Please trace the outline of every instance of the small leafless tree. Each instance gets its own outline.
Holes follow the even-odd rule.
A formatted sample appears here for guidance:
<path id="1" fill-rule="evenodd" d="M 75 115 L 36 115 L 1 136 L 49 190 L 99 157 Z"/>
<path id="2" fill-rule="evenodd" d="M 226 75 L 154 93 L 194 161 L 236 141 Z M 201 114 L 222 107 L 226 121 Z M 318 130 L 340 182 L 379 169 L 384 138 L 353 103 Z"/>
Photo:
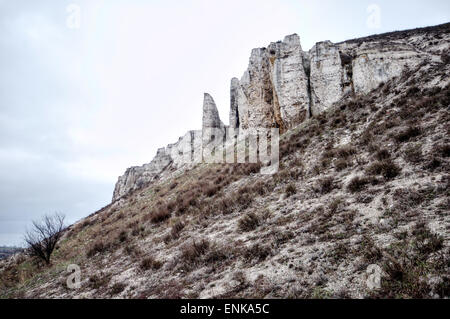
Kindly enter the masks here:
<path id="1" fill-rule="evenodd" d="M 33 221 L 33 228 L 25 234 L 25 242 L 27 243 L 30 254 L 43 260 L 46 264 L 50 264 L 50 258 L 57 244 L 63 233 L 64 227 L 65 229 L 64 222 L 65 216 L 58 213 L 51 215 L 46 215 L 39 221 Z"/>

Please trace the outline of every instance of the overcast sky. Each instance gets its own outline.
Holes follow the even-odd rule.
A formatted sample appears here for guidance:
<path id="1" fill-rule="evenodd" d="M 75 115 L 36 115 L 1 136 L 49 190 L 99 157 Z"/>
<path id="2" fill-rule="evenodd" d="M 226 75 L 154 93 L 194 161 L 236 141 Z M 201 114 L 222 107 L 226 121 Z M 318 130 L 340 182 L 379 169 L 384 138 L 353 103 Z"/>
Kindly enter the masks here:
<path id="1" fill-rule="evenodd" d="M 110 203 L 116 178 L 128 167 L 150 162 L 158 148 L 174 142 L 188 130 L 201 128 L 203 92 L 208 92 L 215 98 L 223 122 L 228 122 L 229 84 L 232 77 L 241 77 L 247 66 L 251 48 L 265 46 L 295 32 L 300 35 L 303 49 L 308 51 L 316 41 L 330 40 L 335 42 L 376 33 L 438 24 L 450 21 L 449 0 L 407 1 L 366 1 L 356 0 L 300 1 L 231 0 L 221 1 L 141 1 L 135 0 L 111 1 L 0 0 L 0 245 L 22 245 L 22 234 L 32 220 L 56 211 L 65 213 L 70 224 Z"/>

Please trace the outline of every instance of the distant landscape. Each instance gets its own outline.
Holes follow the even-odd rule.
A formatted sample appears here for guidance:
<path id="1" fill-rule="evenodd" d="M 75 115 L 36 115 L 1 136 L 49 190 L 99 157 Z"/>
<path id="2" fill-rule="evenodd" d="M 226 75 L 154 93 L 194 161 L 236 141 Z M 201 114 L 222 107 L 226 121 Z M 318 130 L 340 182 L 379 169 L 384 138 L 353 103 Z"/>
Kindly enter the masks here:
<path id="1" fill-rule="evenodd" d="M 3 259 L 8 257 L 22 250 L 22 248 L 16 247 L 8 247 L 0 246 L 0 259 Z"/>

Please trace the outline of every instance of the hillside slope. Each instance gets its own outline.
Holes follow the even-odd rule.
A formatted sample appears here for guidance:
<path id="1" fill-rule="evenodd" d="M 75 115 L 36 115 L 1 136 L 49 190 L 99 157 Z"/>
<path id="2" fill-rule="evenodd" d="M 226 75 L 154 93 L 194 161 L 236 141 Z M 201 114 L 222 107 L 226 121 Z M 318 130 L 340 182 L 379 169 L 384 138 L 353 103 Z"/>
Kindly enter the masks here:
<path id="1" fill-rule="evenodd" d="M 258 164 L 201 164 L 142 187 L 68 228 L 53 258 L 52 266 L 48 267 L 23 254 L 0 262 L 0 296 L 4 298 L 334 298 L 433 298 L 450 296 L 450 235 L 449 169 L 450 69 L 448 52 L 442 52 L 442 59 L 428 60 L 363 95 L 345 95 L 323 113 L 305 120 L 282 135 L 280 145 L 280 171 L 273 176 L 260 175 Z M 78 264 L 81 269 L 81 288 L 73 290 L 66 288 L 68 264 Z M 369 265 L 378 265 L 383 271 L 380 289 L 370 290 L 367 283 Z"/>

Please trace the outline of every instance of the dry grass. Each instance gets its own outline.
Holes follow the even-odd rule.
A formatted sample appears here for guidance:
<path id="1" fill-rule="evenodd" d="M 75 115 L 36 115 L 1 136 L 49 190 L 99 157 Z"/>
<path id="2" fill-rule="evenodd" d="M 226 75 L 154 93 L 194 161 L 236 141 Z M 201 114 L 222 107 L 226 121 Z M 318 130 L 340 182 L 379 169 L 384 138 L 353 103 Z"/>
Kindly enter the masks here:
<path id="1" fill-rule="evenodd" d="M 393 161 L 389 160 L 381 160 L 383 161 L 378 161 L 373 163 L 367 168 L 366 172 L 370 175 L 380 175 L 386 178 L 387 179 L 391 179 L 396 177 L 400 174 L 401 170 Z"/>
<path id="2" fill-rule="evenodd" d="M 147 256 L 142 260 L 140 264 L 140 268 L 145 271 L 148 270 L 152 269 L 153 270 L 157 270 L 161 268 L 162 266 L 162 262 L 159 261 L 154 259 L 155 258 L 151 256 Z"/>
<path id="3" fill-rule="evenodd" d="M 321 179 L 319 179 L 318 183 L 317 188 L 320 194 L 322 194 L 322 195 L 330 193 L 336 186 L 334 179 L 332 176 L 329 176 Z"/>
<path id="4" fill-rule="evenodd" d="M 399 143 L 403 143 L 409 141 L 414 138 L 419 136 L 422 134 L 422 130 L 418 127 L 410 127 L 400 132 L 396 135 L 394 136 L 395 140 Z"/>
<path id="5" fill-rule="evenodd" d="M 207 252 L 210 247 L 210 242 L 205 239 L 199 240 L 193 240 L 182 247 L 181 260 L 184 264 L 184 266 L 189 268 L 196 265 L 202 256 Z"/>
<path id="6" fill-rule="evenodd" d="M 245 232 L 253 231 L 254 230 L 260 225 L 261 221 L 254 213 L 249 213 L 240 219 L 238 223 L 238 227 L 240 231 Z"/>
<path id="7" fill-rule="evenodd" d="M 360 192 L 364 190 L 367 185 L 371 183 L 371 181 L 369 178 L 357 176 L 351 179 L 347 186 L 348 191 L 349 191 L 352 193 Z"/>
<path id="8" fill-rule="evenodd" d="M 296 186 L 294 185 L 296 184 L 291 183 L 286 186 L 285 193 L 287 196 L 288 197 L 292 196 L 292 195 L 296 194 L 297 190 Z"/>

